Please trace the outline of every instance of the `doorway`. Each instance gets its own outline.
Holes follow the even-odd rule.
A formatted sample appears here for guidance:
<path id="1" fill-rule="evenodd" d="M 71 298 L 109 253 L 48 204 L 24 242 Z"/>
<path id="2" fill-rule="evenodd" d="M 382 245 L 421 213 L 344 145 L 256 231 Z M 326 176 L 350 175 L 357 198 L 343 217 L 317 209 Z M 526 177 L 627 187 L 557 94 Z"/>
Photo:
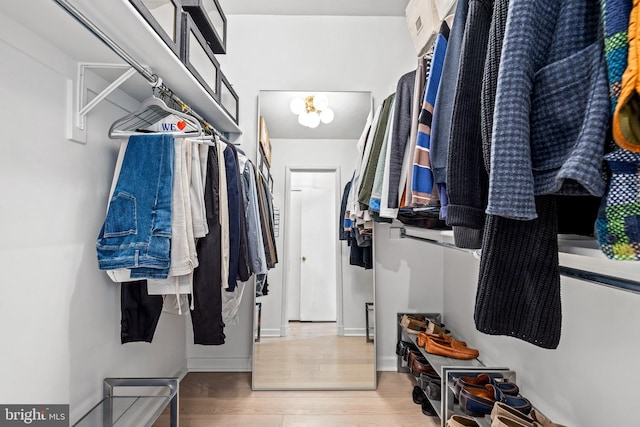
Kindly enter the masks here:
<path id="1" fill-rule="evenodd" d="M 339 172 L 337 168 L 325 169 L 292 169 L 287 170 L 286 197 L 285 246 L 286 267 L 285 276 L 285 289 L 283 293 L 283 324 L 287 330 L 284 335 L 288 335 L 289 322 L 331 322 L 337 325 L 341 312 L 341 281 L 338 267 L 339 249 L 337 237 Z"/>

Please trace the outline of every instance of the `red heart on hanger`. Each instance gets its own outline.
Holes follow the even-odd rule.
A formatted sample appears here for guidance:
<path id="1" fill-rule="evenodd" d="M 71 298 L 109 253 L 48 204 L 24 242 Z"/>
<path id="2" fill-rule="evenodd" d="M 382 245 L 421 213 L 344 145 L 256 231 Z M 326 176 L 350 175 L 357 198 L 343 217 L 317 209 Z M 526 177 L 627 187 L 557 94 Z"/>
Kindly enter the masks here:
<path id="1" fill-rule="evenodd" d="M 178 121 L 177 124 L 178 129 L 182 131 L 186 126 L 186 122 L 184 121 Z"/>

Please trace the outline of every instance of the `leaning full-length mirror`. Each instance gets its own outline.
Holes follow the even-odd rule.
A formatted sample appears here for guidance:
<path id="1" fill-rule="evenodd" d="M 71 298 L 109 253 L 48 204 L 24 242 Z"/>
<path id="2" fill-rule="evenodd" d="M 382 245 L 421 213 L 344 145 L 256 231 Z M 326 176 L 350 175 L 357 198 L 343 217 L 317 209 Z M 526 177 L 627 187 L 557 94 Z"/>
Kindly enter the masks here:
<path id="1" fill-rule="evenodd" d="M 372 389 L 376 387 L 374 289 L 371 258 L 363 264 L 361 248 L 353 252 L 348 240 L 340 240 L 339 236 L 344 229 L 340 216 L 346 184 L 350 182 L 361 153 L 357 147 L 372 107 L 371 92 L 261 91 L 259 96 L 258 153 L 258 169 L 272 185 L 274 221 L 274 237 L 278 262 L 269 272 L 265 284 L 257 286 L 252 380 L 254 389 Z"/>

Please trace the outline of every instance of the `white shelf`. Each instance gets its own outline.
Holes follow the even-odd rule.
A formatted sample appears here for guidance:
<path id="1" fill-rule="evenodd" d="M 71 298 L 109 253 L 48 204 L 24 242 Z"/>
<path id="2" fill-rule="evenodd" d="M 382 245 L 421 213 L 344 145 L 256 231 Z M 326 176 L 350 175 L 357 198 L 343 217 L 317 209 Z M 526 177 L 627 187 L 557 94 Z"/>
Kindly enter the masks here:
<path id="1" fill-rule="evenodd" d="M 153 30 L 144 19 L 127 0 L 90 1 L 86 0 L 73 0 L 72 4 L 131 56 L 161 78 L 166 85 L 182 100 L 188 104 L 199 114 L 219 130 L 230 134 L 230 140 L 242 133 L 239 127 L 193 76 L 180 60 Z M 2 2 L 0 10 L 37 34 L 78 62 L 115 62 L 124 63 L 92 33 L 86 29 L 52 0 L 29 0 L 29 7 L 25 7 L 24 2 Z M 151 88 L 142 77 L 132 81 L 137 87 L 127 93 L 140 100 L 151 95 Z M 124 87 L 131 87 L 129 81 Z"/>
<path id="2" fill-rule="evenodd" d="M 618 289 L 636 293 L 640 293 L 640 283 L 638 279 L 640 275 L 640 263 L 631 261 L 620 261 L 608 259 L 601 251 L 595 239 L 590 237 L 571 235 L 558 235 L 560 270 L 561 275 L 583 280 Z M 432 230 L 409 226 L 404 226 L 400 236 L 419 239 L 431 244 L 468 253 L 480 260 L 481 250 L 474 250 L 455 247 L 452 231 L 448 230 Z"/>

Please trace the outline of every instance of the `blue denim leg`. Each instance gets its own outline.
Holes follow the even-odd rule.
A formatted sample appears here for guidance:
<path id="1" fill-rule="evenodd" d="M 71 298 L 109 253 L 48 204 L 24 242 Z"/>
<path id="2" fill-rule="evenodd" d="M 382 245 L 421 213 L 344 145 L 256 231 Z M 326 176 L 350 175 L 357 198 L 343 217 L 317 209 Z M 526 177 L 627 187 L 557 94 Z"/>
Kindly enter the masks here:
<path id="1" fill-rule="evenodd" d="M 131 135 L 125 154 L 121 170 L 109 207 L 107 214 L 96 244 L 99 268 L 105 270 L 124 268 L 132 269 L 130 278 L 166 278 L 170 266 L 171 212 L 174 159 L 173 137 L 167 134 Z"/>

